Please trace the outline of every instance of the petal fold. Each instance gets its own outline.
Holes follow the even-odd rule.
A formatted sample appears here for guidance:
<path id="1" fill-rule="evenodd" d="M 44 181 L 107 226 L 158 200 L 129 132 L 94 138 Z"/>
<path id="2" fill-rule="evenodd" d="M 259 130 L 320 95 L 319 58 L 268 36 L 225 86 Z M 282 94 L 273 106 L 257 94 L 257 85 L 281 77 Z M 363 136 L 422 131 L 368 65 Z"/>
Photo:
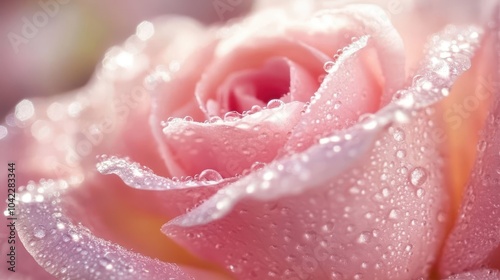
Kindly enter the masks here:
<path id="1" fill-rule="evenodd" d="M 447 91 L 457 77 L 470 66 L 470 59 L 479 43 L 479 29 L 472 27 L 451 27 L 436 35 L 429 45 L 428 55 L 418 73 L 425 78 L 415 82 L 411 87 L 397 95 L 391 103 L 377 113 L 366 118 L 348 129 L 320 139 L 319 143 L 300 153 L 282 158 L 218 191 L 214 196 L 192 211 L 169 222 L 161 229 L 164 233 L 198 255 L 215 261 L 240 278 L 256 277 L 261 279 L 282 278 L 312 279 L 335 278 L 354 279 L 364 277 L 375 279 L 412 279 L 429 276 L 431 268 L 438 258 L 439 248 L 444 239 L 449 215 L 449 197 L 443 186 L 442 159 L 433 138 L 435 127 L 429 127 L 428 123 L 432 118 L 432 110 L 426 110 L 444 98 Z M 440 57 L 448 54 L 449 47 L 458 48 L 458 52 L 451 55 L 460 58 L 447 60 Z M 461 37 L 467 44 L 452 44 L 445 49 L 440 45 L 445 42 L 451 42 Z M 443 75 L 443 68 L 448 69 L 447 75 Z"/>
<path id="2" fill-rule="evenodd" d="M 158 261 L 127 250 L 122 247 L 97 237 L 87 228 L 71 219 L 62 205 L 62 201 L 66 199 L 65 192 L 71 187 L 64 181 L 53 181 L 49 180 L 40 182 L 38 186 L 30 186 L 22 193 L 19 205 L 19 237 L 27 249 L 39 264 L 55 277 L 65 279 L 165 279 L 165 277 L 173 277 L 177 279 L 194 279 L 197 274 L 214 279 L 202 272 L 194 272 L 189 269 L 185 270 L 177 265 Z"/>

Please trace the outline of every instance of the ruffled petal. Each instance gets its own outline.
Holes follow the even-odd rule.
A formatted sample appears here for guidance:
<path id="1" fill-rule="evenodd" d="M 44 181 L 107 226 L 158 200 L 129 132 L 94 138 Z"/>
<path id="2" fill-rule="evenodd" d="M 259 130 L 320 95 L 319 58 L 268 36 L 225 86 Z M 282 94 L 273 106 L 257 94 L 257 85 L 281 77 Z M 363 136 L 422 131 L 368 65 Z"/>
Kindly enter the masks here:
<path id="1" fill-rule="evenodd" d="M 187 214 L 174 219 L 163 227 L 163 232 L 196 254 L 218 262 L 239 277 L 269 279 L 274 277 L 303 279 L 342 278 L 410 279 L 428 276 L 431 267 L 437 259 L 439 247 L 445 236 L 449 213 L 448 194 L 443 187 L 442 160 L 433 138 L 435 128 L 427 125 L 432 116 L 432 110 L 425 110 L 443 99 L 454 80 L 470 66 L 470 59 L 478 45 L 479 30 L 475 28 L 450 28 L 433 37 L 428 55 L 419 72 L 422 78 L 408 89 L 397 94 L 393 102 L 377 113 L 341 133 L 320 139 L 319 143 L 301 153 L 280 159 L 224 188 L 204 203 Z M 448 61 L 440 57 L 449 52 L 451 47 L 457 50 Z M 441 42 L 464 41 L 468 44 L 453 44 L 443 48 Z M 443 75 L 443 68 L 449 69 L 447 76 Z"/>
<path id="2" fill-rule="evenodd" d="M 138 190 L 142 190 L 141 195 L 149 201 L 148 205 L 154 209 L 153 213 L 161 213 L 168 217 L 174 217 L 185 213 L 211 196 L 223 186 L 235 180 L 235 178 L 223 179 L 219 173 L 214 170 L 205 170 L 194 178 L 182 179 L 177 178 L 173 179 L 164 178 L 155 174 L 150 170 L 126 159 L 112 157 L 108 158 L 104 157 L 97 165 L 98 171 L 103 175 L 114 174 L 118 176 L 129 186 Z M 149 197 L 144 195 L 146 190 L 152 192 Z M 166 193 L 161 191 L 169 191 Z"/>

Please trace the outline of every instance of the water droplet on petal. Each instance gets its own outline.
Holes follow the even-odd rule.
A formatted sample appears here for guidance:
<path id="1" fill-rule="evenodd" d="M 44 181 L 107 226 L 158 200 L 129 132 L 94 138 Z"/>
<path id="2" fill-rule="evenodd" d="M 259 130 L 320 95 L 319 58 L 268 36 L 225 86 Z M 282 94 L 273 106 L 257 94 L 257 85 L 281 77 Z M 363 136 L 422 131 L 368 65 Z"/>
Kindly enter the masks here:
<path id="1" fill-rule="evenodd" d="M 46 235 L 45 228 L 42 226 L 38 226 L 34 228 L 34 236 L 39 239 L 41 239 L 45 237 Z"/>
<path id="2" fill-rule="evenodd" d="M 406 151 L 404 150 L 400 150 L 396 151 L 396 157 L 400 159 L 403 159 L 406 155 Z"/>
<path id="3" fill-rule="evenodd" d="M 397 219 L 398 217 L 398 213 L 396 209 L 392 209 L 389 214 L 389 218 L 392 219 Z"/>
<path id="4" fill-rule="evenodd" d="M 221 118 L 218 116 L 212 116 L 208 119 L 209 120 L 204 122 L 209 123 L 218 123 L 222 122 L 222 118 Z"/>
<path id="5" fill-rule="evenodd" d="M 338 110 L 341 106 L 342 105 L 341 101 L 337 101 L 334 103 L 334 107 L 332 107 L 336 110 Z"/>
<path id="6" fill-rule="evenodd" d="M 362 127 L 367 130 L 371 130 L 376 128 L 378 124 L 376 119 L 374 115 L 372 114 L 366 113 L 368 114 L 364 114 L 359 117 L 359 122 L 362 123 Z"/>
<path id="7" fill-rule="evenodd" d="M 265 163 L 260 162 L 256 162 L 252 164 L 251 169 L 253 171 L 259 170 L 260 169 L 264 167 L 265 167 Z"/>

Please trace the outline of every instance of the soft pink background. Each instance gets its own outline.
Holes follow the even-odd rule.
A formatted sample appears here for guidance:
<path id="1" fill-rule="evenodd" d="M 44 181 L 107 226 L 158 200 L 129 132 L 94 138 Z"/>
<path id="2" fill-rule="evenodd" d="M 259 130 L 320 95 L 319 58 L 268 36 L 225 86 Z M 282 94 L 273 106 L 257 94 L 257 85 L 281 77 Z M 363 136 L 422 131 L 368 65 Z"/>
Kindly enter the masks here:
<path id="1" fill-rule="evenodd" d="M 243 13 L 251 8 L 252 0 L 244 0 L 231 11 L 226 12 L 221 18 L 217 13 L 211 0 L 148 0 L 142 1 L 126 0 L 122 1 L 112 0 L 92 0 L 88 1 L 66 0 L 67 4 L 60 4 L 60 9 L 53 17 L 49 17 L 48 23 L 39 29 L 34 38 L 28 39 L 28 43 L 19 45 L 19 51 L 16 53 L 8 37 L 10 31 L 20 36 L 24 17 L 33 23 L 33 16 L 43 10 L 38 1 L 32 0 L 0 1 L 0 117 L 2 117 L 11 109 L 13 105 L 23 98 L 34 96 L 43 96 L 59 93 L 85 84 L 106 49 L 112 45 L 119 43 L 133 33 L 137 24 L 144 20 L 167 14 L 182 14 L 194 17 L 205 23 L 212 23 L 225 20 Z M 39 2 L 49 2 L 52 0 L 42 0 Z"/>

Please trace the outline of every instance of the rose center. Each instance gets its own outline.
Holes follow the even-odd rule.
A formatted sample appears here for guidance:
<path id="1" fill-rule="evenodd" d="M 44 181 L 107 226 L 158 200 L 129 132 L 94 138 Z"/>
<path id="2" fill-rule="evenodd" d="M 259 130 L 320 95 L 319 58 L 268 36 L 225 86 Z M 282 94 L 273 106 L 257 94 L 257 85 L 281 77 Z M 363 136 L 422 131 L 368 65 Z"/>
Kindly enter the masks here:
<path id="1" fill-rule="evenodd" d="M 222 114 L 231 111 L 236 111 L 240 113 L 251 109 L 255 104 L 263 108 L 270 100 L 283 98 L 290 92 L 290 71 L 289 66 L 283 58 L 270 58 L 260 69 L 249 69 L 236 72 L 227 77 L 223 84 L 218 89 L 217 96 Z"/>

